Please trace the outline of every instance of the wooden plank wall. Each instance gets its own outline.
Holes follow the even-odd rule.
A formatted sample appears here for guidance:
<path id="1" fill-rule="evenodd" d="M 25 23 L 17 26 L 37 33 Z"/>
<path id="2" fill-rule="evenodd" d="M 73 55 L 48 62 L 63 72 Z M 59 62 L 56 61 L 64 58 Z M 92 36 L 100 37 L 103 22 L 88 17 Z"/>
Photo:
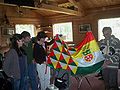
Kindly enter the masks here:
<path id="1" fill-rule="evenodd" d="M 28 9 L 22 10 L 23 14 L 24 15 L 19 14 L 17 10 L 18 9 L 16 9 L 12 7 L 7 8 L 7 10 L 5 7 L 5 11 L 3 10 L 4 8 L 0 6 L 0 23 L 3 18 L 6 11 L 6 13 L 7 17 L 10 22 L 11 26 L 12 24 L 14 28 L 15 24 L 28 24 L 41 25 L 43 22 L 44 24 L 44 20 L 46 23 L 46 20 L 43 16 L 39 15 L 31 10 L 26 10 Z M 0 28 L 0 46 L 5 46 L 6 45 L 6 41 L 8 41 L 9 37 L 8 35 L 2 35 L 2 30 L 1 29 L 3 28 Z"/>
<path id="2" fill-rule="evenodd" d="M 79 17 L 67 16 L 58 16 L 49 18 L 49 21 L 53 23 L 53 24 L 56 23 L 67 22 L 71 22 L 72 20 L 73 24 L 73 34 L 74 42 L 76 45 L 79 44 L 80 41 L 84 38 L 85 34 L 86 33 L 83 33 L 79 32 L 79 25 L 82 24 L 91 24 L 92 30 L 93 33 L 97 41 L 98 39 L 98 21 L 99 19 L 110 18 L 120 17 L 120 9 L 113 9 L 115 10 L 111 10 L 101 11 L 94 12 L 91 14 L 87 14 L 87 15 L 83 17 Z"/>
<path id="3" fill-rule="evenodd" d="M 86 33 L 83 33 L 79 32 L 79 26 L 80 24 L 84 24 L 88 23 L 91 24 L 92 28 L 92 31 L 97 41 L 98 35 L 98 20 L 104 18 L 109 18 L 120 17 L 120 9 L 114 9 L 112 10 L 100 11 L 92 12 L 92 14 L 86 14 L 86 16 L 82 17 L 68 16 L 64 15 L 58 16 L 48 17 L 38 16 L 32 12 L 32 13 L 28 11 L 26 11 L 26 13 L 28 12 L 28 14 L 24 17 L 15 17 L 16 14 L 11 12 L 7 11 L 8 14 L 11 14 L 11 17 L 9 17 L 10 22 L 15 24 L 17 23 L 21 24 L 19 23 L 26 23 L 39 25 L 38 24 L 46 25 L 50 24 L 49 25 L 56 23 L 67 22 L 71 22 L 72 20 L 73 24 L 73 39 L 74 39 L 73 43 L 77 44 L 75 45 L 79 44 L 80 41 L 84 38 L 85 34 Z M 4 45 L 2 44 L 7 40 L 5 39 L 4 41 L 4 37 L 1 36 L 1 33 L 0 35 L 0 45 Z M 49 34 L 50 36 L 53 34 Z"/>

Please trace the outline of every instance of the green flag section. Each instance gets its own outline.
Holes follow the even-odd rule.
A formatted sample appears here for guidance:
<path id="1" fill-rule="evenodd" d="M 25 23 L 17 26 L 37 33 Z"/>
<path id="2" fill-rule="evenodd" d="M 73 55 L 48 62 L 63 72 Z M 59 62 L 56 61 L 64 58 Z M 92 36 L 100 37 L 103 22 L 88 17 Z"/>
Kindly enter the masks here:
<path id="1" fill-rule="evenodd" d="M 97 71 L 101 70 L 101 66 L 102 66 L 104 62 L 102 61 L 100 62 L 95 64 L 91 66 L 85 67 L 78 67 L 77 70 L 76 74 L 83 75 L 85 75 L 97 72 Z"/>
<path id="2" fill-rule="evenodd" d="M 93 35 L 92 32 L 87 32 L 85 37 L 81 43 L 75 48 L 68 48 L 67 44 L 65 43 L 59 35 L 56 35 L 54 44 L 53 44 L 50 54 L 49 53 L 47 62 L 50 67 L 56 69 L 63 69 L 71 71 L 71 73 L 75 75 L 78 74 L 84 75 L 93 73 L 100 69 L 104 62 L 104 58 Z"/>

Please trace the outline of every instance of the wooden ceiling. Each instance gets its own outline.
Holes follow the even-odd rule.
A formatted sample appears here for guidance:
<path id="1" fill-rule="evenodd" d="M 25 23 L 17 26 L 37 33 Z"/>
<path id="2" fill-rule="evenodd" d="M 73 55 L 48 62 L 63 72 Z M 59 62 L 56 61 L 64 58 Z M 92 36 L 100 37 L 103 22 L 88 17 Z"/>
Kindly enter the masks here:
<path id="1" fill-rule="evenodd" d="M 31 11 L 37 14 L 45 17 L 59 15 L 70 15 L 79 16 L 83 16 L 87 13 L 90 13 L 95 11 L 95 12 L 103 10 L 118 9 L 120 9 L 120 0 L 34 0 L 35 2 L 35 7 L 25 6 L 21 6 L 19 7 L 21 10 L 26 9 Z M 14 4 L 9 4 L 2 2 L 0 2 L 0 8 L 5 8 L 9 9 L 11 7 L 16 8 L 16 10 L 18 10 L 18 6 Z"/>

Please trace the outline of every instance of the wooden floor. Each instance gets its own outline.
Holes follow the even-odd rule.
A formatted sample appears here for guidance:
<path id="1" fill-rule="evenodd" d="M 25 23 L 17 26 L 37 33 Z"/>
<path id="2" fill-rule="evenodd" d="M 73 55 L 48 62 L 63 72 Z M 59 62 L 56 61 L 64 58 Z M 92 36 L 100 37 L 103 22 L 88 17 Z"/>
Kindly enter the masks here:
<path id="1" fill-rule="evenodd" d="M 91 76 L 87 76 L 88 81 L 89 79 L 90 85 L 88 83 L 86 79 L 84 78 L 83 78 L 80 88 L 78 89 L 79 84 L 77 80 L 76 81 L 75 77 L 71 77 L 70 80 L 71 82 L 69 90 L 105 90 L 105 88 L 104 81 L 102 80 L 98 80 L 97 76 L 96 78 L 95 75 L 89 75 Z M 91 88 L 90 86 L 91 84 Z"/>

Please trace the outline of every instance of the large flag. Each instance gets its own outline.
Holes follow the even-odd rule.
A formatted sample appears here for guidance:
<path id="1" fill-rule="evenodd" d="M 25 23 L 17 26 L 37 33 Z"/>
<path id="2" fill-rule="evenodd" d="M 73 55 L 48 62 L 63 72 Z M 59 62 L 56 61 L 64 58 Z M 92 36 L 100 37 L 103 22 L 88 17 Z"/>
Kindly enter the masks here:
<path id="1" fill-rule="evenodd" d="M 93 73 L 99 70 L 103 64 L 104 62 L 104 58 L 101 51 L 100 50 L 98 45 L 91 31 L 87 32 L 85 37 L 81 43 L 80 43 L 76 49 L 76 51 L 72 57 L 77 63 L 78 61 L 78 67 L 76 73 L 77 74 L 79 74 L 84 75 Z"/>
<path id="2" fill-rule="evenodd" d="M 48 55 L 48 59 L 47 61 L 49 66 L 55 69 L 61 69 L 70 70 L 72 74 L 79 74 L 84 75 L 92 73 L 97 71 L 102 65 L 104 61 L 103 61 L 104 59 L 97 44 L 93 35 L 92 32 L 87 32 L 85 37 L 83 41 L 79 44 L 77 48 L 71 48 L 69 49 L 67 45 L 62 39 L 59 35 L 56 35 L 55 41 L 52 47 L 51 53 Z"/>

